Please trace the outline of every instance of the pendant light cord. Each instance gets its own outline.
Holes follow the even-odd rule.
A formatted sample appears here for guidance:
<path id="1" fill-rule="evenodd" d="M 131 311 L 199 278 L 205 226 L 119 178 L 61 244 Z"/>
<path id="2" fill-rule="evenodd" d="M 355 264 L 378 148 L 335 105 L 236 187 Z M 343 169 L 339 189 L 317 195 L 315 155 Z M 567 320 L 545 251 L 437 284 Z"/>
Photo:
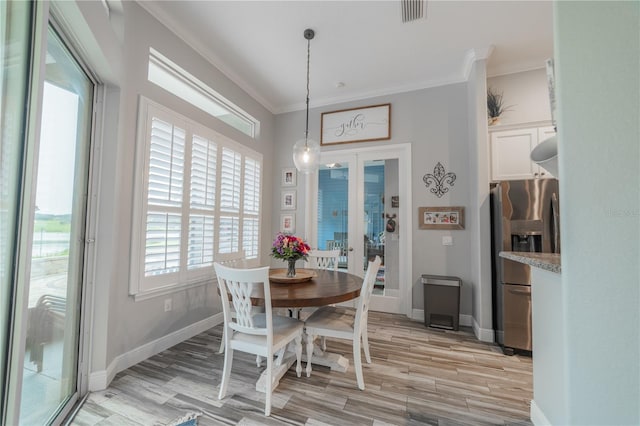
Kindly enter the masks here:
<path id="1" fill-rule="evenodd" d="M 307 39 L 308 43 L 307 61 L 306 88 L 307 92 L 306 93 L 306 116 L 305 139 L 305 146 L 307 146 L 308 137 L 309 117 L 309 92 L 310 94 L 309 86 L 310 76 L 309 72 L 310 66 L 310 39 Z"/>

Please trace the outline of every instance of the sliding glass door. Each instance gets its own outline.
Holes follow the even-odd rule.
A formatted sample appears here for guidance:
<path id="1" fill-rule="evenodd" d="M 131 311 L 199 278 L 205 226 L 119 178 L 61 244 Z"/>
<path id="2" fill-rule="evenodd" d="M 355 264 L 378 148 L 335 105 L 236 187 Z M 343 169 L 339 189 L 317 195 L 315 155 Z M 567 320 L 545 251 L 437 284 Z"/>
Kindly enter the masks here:
<path id="1" fill-rule="evenodd" d="M 15 225 L 17 243 L 10 254 L 15 260 L 6 273 L 12 275 L 3 281 L 3 294 L 11 294 L 9 315 L 3 325 L 9 336 L 8 380 L 4 381 L 4 420 L 7 424 L 38 425 L 52 423 L 62 410 L 77 399 L 80 333 L 85 243 L 85 229 L 94 84 L 56 30 L 50 24 L 46 36 L 46 54 L 41 56 L 45 62 L 38 68 L 45 73 L 34 72 L 31 87 L 29 135 L 20 168 L 22 187 L 15 204 L 6 204 L 6 211 L 21 218 Z M 11 8 L 17 3 L 9 2 Z"/>
<path id="2" fill-rule="evenodd" d="M 12 2 L 0 1 L 0 189 L 0 424 L 5 424 L 6 402 L 7 391 L 4 387 L 10 358 L 8 354 L 10 343 L 14 292 L 16 252 L 18 244 L 17 226 L 19 222 L 19 203 L 21 190 L 22 170 L 25 142 L 26 105 L 29 91 L 30 47 L 32 2 Z"/>

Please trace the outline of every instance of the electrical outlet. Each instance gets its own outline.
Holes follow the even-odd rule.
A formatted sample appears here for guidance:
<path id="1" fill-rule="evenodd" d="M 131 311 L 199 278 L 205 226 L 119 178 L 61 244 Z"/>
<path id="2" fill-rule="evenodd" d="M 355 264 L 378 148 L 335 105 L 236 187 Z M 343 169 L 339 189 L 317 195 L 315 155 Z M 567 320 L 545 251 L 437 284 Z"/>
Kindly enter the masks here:
<path id="1" fill-rule="evenodd" d="M 170 298 L 166 299 L 165 298 L 164 305 L 164 311 L 167 312 L 171 311 L 172 309 L 172 299 Z"/>
<path id="2" fill-rule="evenodd" d="M 451 246 L 453 245 L 453 241 L 452 236 L 443 236 L 442 239 L 442 245 L 447 246 Z"/>

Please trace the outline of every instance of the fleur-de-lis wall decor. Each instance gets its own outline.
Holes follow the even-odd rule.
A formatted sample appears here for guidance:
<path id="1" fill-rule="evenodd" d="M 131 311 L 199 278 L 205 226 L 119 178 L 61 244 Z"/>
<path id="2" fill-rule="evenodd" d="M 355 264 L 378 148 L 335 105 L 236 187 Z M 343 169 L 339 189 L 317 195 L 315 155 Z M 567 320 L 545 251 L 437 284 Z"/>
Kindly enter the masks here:
<path id="1" fill-rule="evenodd" d="M 456 179 L 455 173 L 450 172 L 446 173 L 444 168 L 439 161 L 434 168 L 433 174 L 428 173 L 423 176 L 423 180 L 427 188 L 429 188 L 430 192 L 434 194 L 438 197 L 441 197 L 450 190 L 446 187 L 445 185 L 453 186 Z M 434 187 L 430 188 L 430 184 L 434 184 Z"/>

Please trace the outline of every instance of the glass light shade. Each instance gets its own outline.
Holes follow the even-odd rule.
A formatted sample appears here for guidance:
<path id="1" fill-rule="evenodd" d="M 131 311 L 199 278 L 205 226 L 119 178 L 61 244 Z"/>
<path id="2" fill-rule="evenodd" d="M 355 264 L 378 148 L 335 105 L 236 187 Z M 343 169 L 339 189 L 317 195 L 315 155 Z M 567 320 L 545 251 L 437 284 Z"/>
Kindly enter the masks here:
<path id="1" fill-rule="evenodd" d="M 306 140 L 303 138 L 296 142 L 293 149 L 293 160 L 297 170 L 305 175 L 316 171 L 319 165 L 320 147 L 317 142 L 310 138 Z"/>
<path id="2" fill-rule="evenodd" d="M 534 162 L 557 178 L 559 177 L 558 170 L 558 161 L 557 157 L 558 151 L 557 140 L 557 136 L 552 136 L 537 145 L 530 153 L 530 159 Z"/>

